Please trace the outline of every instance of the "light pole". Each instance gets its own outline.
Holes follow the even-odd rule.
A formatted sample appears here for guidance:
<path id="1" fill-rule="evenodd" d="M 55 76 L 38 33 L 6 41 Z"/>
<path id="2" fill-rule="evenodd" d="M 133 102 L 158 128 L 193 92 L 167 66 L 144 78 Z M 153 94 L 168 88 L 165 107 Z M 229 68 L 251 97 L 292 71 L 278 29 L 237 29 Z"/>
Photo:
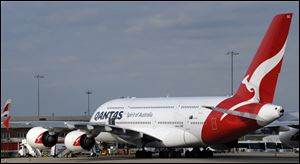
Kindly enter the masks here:
<path id="1" fill-rule="evenodd" d="M 239 55 L 239 53 L 232 50 L 232 51 L 226 53 L 227 55 L 231 55 L 231 95 L 233 95 L 233 55 Z"/>
<path id="2" fill-rule="evenodd" d="M 86 93 L 88 96 L 88 116 L 90 116 L 89 105 L 89 95 L 93 93 L 92 92 L 88 90 Z"/>
<path id="3" fill-rule="evenodd" d="M 40 78 L 44 78 L 44 76 L 37 74 L 39 75 L 35 75 L 34 78 L 37 78 L 38 82 L 38 118 L 40 115 L 40 107 L 39 98 L 40 100 L 39 95 L 39 80 Z"/>

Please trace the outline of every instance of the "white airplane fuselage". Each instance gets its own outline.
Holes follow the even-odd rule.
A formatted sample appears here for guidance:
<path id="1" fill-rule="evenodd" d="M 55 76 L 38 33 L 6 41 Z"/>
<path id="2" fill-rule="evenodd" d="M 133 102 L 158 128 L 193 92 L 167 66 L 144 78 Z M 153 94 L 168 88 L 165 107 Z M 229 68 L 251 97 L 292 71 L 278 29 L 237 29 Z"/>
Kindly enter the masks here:
<path id="1" fill-rule="evenodd" d="M 194 146 L 203 146 L 204 144 L 201 137 L 202 127 L 208 116 L 213 111 L 202 107 L 204 105 L 215 106 L 228 97 L 184 97 L 172 98 L 166 97 L 168 98 L 130 98 L 116 99 L 105 103 L 99 107 L 93 115 L 90 121 L 100 124 L 108 124 L 145 133 L 162 140 L 163 145 L 159 144 L 159 145 L 152 144 L 151 146 L 179 147 Z M 109 132 L 101 132 L 96 138 L 97 141 L 108 142 L 117 142 L 128 143 L 128 141 L 124 140 L 118 136 L 110 134 Z M 114 122 L 109 122 L 110 118 L 116 118 Z M 211 128 L 217 128 L 216 126 Z"/>

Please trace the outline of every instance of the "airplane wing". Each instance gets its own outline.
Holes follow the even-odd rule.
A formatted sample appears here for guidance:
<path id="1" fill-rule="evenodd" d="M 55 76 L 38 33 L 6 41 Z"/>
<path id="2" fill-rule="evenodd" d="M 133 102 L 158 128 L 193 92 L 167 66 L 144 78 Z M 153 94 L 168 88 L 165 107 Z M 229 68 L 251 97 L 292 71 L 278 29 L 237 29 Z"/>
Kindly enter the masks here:
<path id="1" fill-rule="evenodd" d="M 128 141 L 129 140 L 135 140 L 144 139 L 148 141 L 156 141 L 161 142 L 161 140 L 146 133 L 141 132 L 134 130 L 121 127 L 113 125 L 104 124 L 100 124 L 91 122 L 79 122 L 81 123 L 75 122 L 65 122 L 65 123 L 69 128 L 80 129 L 86 131 L 87 131 L 88 135 L 90 133 L 94 136 L 95 136 L 102 132 L 108 132 L 112 134 L 117 135 L 123 139 Z"/>
<path id="2" fill-rule="evenodd" d="M 135 140 L 144 139 L 148 141 L 156 141 L 161 142 L 161 140 L 148 134 L 130 129 L 128 129 L 116 126 L 115 125 L 101 124 L 93 122 L 73 121 L 21 121 L 17 122 L 10 122 L 10 124 L 13 124 L 26 125 L 34 127 L 38 126 L 43 127 L 49 129 L 49 131 L 58 133 L 73 130 L 79 129 L 86 132 L 88 135 L 96 137 L 99 133 L 104 132 L 108 132 L 112 134 L 117 135 L 125 140 Z"/>

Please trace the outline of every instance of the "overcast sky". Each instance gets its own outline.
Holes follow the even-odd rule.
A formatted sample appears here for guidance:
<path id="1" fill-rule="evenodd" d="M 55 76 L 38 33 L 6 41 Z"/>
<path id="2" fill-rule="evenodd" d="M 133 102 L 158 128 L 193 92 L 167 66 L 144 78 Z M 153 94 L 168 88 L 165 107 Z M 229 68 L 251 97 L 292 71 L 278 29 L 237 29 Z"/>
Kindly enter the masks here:
<path id="1" fill-rule="evenodd" d="M 224 54 L 233 49 L 241 54 L 234 57 L 234 90 L 238 87 L 256 51 L 258 46 L 274 15 L 285 12 L 290 12 L 294 13 L 282 69 L 277 86 L 274 104 L 281 105 L 288 110 L 299 110 L 299 2 L 5 2 L 1 1 L 1 105 L 9 98 L 13 99 L 12 115 L 37 115 L 37 79 L 33 76 L 39 74 L 45 76 L 40 82 L 40 115 L 83 115 L 87 110 L 87 90 L 93 91 L 90 97 L 90 106 L 91 114 L 99 106 L 109 100 L 123 96 L 138 97 L 225 96 L 231 94 L 231 69 L 230 56 Z"/>

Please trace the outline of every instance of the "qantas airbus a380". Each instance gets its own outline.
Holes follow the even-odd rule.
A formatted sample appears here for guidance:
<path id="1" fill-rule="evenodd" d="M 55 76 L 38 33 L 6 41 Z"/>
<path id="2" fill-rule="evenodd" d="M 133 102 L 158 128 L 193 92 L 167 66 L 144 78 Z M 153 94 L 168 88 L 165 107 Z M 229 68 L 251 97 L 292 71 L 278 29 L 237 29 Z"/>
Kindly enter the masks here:
<path id="1" fill-rule="evenodd" d="M 205 156 L 212 156 L 212 153 L 205 149 L 200 151 L 200 147 L 204 148 L 211 147 L 217 149 L 229 148 L 236 143 L 238 138 L 250 132 L 258 129 L 269 124 L 283 115 L 284 110 L 281 106 L 272 104 L 274 96 L 277 81 L 281 68 L 290 25 L 292 18 L 292 13 L 283 13 L 275 16 L 272 21 L 238 89 L 233 96 L 227 97 L 202 97 L 150 98 L 130 98 L 116 99 L 105 103 L 98 108 L 92 116 L 89 122 L 61 122 L 47 121 L 31 122 L 30 124 L 37 126 L 31 129 L 27 134 L 27 140 L 30 145 L 35 148 L 42 149 L 54 146 L 57 142 L 58 134 L 62 132 L 70 131 L 65 138 L 65 145 L 70 151 L 77 152 L 91 149 L 96 142 L 117 143 L 124 143 L 136 145 L 141 148 L 148 147 L 165 148 L 160 150 L 160 157 L 177 156 L 173 148 L 194 147 L 193 151 L 187 151 L 185 155 L 190 157 Z M 152 153 L 144 150 L 136 151 L 136 157 L 150 157 Z"/>

